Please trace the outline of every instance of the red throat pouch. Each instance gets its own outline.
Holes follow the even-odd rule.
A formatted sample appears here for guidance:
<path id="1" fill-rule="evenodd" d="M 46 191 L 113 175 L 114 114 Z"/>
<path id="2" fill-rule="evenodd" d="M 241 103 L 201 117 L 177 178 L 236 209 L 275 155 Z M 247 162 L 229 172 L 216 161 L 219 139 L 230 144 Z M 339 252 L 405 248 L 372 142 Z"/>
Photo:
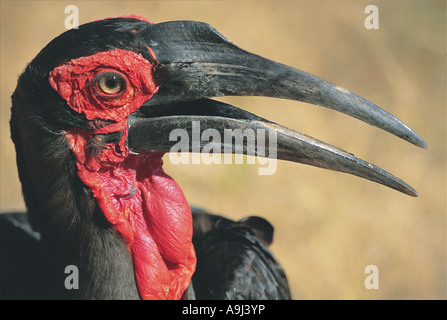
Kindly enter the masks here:
<path id="1" fill-rule="evenodd" d="M 94 196 L 107 219 L 117 230 L 125 241 L 132 256 L 139 293 L 143 299 L 180 299 L 190 282 L 196 266 L 195 252 L 192 243 L 192 217 L 189 206 L 178 184 L 162 170 L 162 154 L 141 156 L 133 155 L 126 151 L 118 153 L 114 144 L 106 145 L 98 158 L 85 153 L 86 145 L 92 134 L 86 131 L 77 130 L 67 134 L 71 149 L 77 160 L 78 174 L 80 178 L 92 191 Z"/>

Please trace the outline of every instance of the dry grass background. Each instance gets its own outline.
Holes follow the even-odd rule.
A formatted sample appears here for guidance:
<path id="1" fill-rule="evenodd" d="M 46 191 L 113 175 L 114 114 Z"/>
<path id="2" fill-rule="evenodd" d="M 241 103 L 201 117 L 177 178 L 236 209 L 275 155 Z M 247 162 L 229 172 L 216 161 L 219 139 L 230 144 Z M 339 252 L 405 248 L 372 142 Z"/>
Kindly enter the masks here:
<path id="1" fill-rule="evenodd" d="M 359 121 L 326 109 L 296 102 L 265 98 L 227 98 L 223 100 L 354 153 L 359 157 L 376 164 L 402 178 L 419 191 L 420 197 L 412 198 L 377 184 L 351 176 L 297 164 L 279 162 L 276 175 L 259 177 L 256 165 L 187 165 L 175 166 L 166 161 L 166 170 L 182 187 L 190 203 L 235 218 L 251 215 L 267 217 L 276 227 L 275 241 L 272 249 L 284 266 L 291 283 L 294 299 L 446 299 L 446 13 L 445 1 L 360 1 L 356 0 L 338 1 L 12 1 L 1 0 L 1 212 L 24 208 L 15 163 L 15 153 L 9 137 L 10 97 L 19 75 L 26 65 L 47 42 L 64 31 L 65 5 L 78 5 L 81 23 L 109 16 L 137 13 L 155 22 L 174 20 L 195 20 L 208 22 L 235 43 L 247 50 L 312 73 L 351 90 L 384 108 L 408 124 L 426 140 L 430 148 L 423 150 Z M 378 265 L 380 273 L 380 289 L 367 291 L 364 286 L 364 267 L 370 264 Z M 380 30 L 364 29 L 365 8 L 370 3 L 379 7 Z"/>

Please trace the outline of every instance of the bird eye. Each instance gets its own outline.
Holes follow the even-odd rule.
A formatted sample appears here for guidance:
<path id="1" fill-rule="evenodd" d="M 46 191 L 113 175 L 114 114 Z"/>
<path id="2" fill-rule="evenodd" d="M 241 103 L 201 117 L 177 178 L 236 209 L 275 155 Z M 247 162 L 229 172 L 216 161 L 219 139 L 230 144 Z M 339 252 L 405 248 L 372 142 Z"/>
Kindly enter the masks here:
<path id="1" fill-rule="evenodd" d="M 113 72 L 106 72 L 101 74 L 97 80 L 97 83 L 99 88 L 103 93 L 111 95 L 115 95 L 120 93 L 124 91 L 126 88 L 126 81 L 123 75 Z"/>

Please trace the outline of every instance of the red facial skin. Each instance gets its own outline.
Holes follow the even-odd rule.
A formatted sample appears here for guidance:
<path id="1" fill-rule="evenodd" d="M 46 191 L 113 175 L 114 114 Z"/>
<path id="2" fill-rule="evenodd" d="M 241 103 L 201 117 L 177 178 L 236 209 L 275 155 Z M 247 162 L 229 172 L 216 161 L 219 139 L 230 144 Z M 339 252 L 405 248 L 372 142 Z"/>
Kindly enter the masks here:
<path id="1" fill-rule="evenodd" d="M 84 114 L 88 120 L 111 120 L 116 122 L 94 130 L 73 129 L 66 133 L 70 148 L 76 158 L 79 178 L 93 191 L 93 195 L 105 216 L 121 235 L 125 241 L 133 260 L 138 288 L 142 299 L 180 299 L 183 293 L 188 286 L 196 266 L 196 259 L 192 239 L 192 217 L 189 206 L 179 186 L 162 169 L 162 154 L 136 155 L 131 153 L 126 145 L 127 129 L 127 117 L 139 108 L 143 102 L 149 100 L 157 90 L 152 78 L 153 65 L 139 54 L 129 51 L 117 49 L 96 54 L 71 60 L 55 68 L 49 75 L 49 81 L 51 85 L 75 112 Z M 124 134 L 118 143 L 107 143 L 99 154 L 95 156 L 86 151 L 87 142 L 98 134 L 105 134 L 122 130 Z M 107 94 L 100 89 L 98 80 L 106 72 L 114 72 L 121 75 L 125 80 L 125 86 L 119 93 Z"/>

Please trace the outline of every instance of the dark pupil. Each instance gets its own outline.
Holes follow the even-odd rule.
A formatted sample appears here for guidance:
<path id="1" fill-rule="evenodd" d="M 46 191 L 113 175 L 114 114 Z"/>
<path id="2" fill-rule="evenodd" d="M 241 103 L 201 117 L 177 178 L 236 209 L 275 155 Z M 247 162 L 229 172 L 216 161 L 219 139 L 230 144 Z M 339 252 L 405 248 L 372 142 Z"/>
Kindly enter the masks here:
<path id="1" fill-rule="evenodd" d="M 108 76 L 108 77 L 105 82 L 107 88 L 112 89 L 119 87 L 120 87 L 120 83 L 121 83 L 117 76 Z"/>

